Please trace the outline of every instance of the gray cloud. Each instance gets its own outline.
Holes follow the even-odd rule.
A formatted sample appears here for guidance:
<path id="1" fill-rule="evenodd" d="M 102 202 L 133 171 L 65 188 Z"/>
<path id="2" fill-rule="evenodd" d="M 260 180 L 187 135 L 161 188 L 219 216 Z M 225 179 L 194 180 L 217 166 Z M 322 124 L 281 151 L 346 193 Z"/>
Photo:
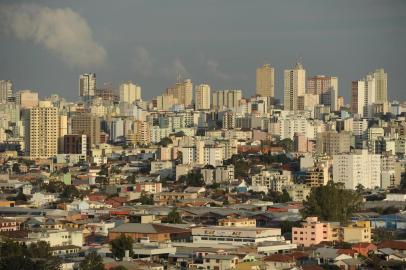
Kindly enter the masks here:
<path id="1" fill-rule="evenodd" d="M 137 46 L 135 49 L 135 54 L 133 62 L 133 66 L 136 72 L 137 72 L 143 76 L 148 77 L 152 76 L 153 74 L 153 61 L 148 50 L 146 48 L 141 46 Z"/>
<path id="2" fill-rule="evenodd" d="M 210 74 L 217 78 L 221 79 L 222 80 L 229 80 L 231 76 L 219 70 L 219 64 L 217 61 L 210 59 L 206 61 L 206 64 L 207 68 Z"/>
<path id="3" fill-rule="evenodd" d="M 43 46 L 59 57 L 60 59 L 71 67 L 94 68 L 105 63 L 106 57 L 106 50 L 99 44 L 93 40 L 92 31 L 84 18 L 70 8 L 60 8 L 52 9 L 48 7 L 32 4 L 15 4 L 11 5 L 0 5 L 0 24 L 5 34 L 12 35 L 23 41 L 30 41 Z"/>

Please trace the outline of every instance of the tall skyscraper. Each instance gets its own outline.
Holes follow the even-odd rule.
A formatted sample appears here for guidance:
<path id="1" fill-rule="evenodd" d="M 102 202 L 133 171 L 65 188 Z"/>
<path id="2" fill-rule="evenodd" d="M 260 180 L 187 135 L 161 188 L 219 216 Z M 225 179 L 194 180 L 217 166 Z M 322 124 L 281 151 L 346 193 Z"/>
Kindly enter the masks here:
<path id="1" fill-rule="evenodd" d="M 141 87 L 135 84 L 134 84 L 130 81 L 129 81 L 121 84 L 119 88 L 120 97 L 120 101 L 130 103 L 130 104 L 138 100 L 141 100 Z"/>
<path id="2" fill-rule="evenodd" d="M 211 101 L 211 93 L 210 86 L 205 84 L 200 84 L 202 85 L 197 85 L 195 88 L 195 109 L 198 110 L 208 110 L 210 109 Z"/>
<path id="3" fill-rule="evenodd" d="M 90 145 L 94 144 L 96 145 L 100 143 L 100 137 L 101 131 L 100 122 L 100 118 L 90 113 L 79 113 L 72 117 L 71 124 L 72 135 L 73 134 L 77 134 L 81 135 L 83 134 L 87 135 L 90 140 Z"/>
<path id="4" fill-rule="evenodd" d="M 95 95 L 96 87 L 96 74 L 92 73 L 87 73 L 80 75 L 79 82 L 79 96 L 84 97 L 92 97 Z"/>
<path id="5" fill-rule="evenodd" d="M 288 69 L 284 71 L 284 109 L 294 111 L 298 110 L 298 97 L 305 94 L 306 74 L 305 70 L 300 62 L 298 62 L 293 69 Z"/>
<path id="6" fill-rule="evenodd" d="M 315 94 L 319 95 L 319 103 L 330 107 L 332 111 L 336 111 L 338 108 L 337 104 L 338 92 L 338 79 L 337 77 L 318 75 L 307 79 L 307 84 L 306 93 L 311 94 Z"/>
<path id="7" fill-rule="evenodd" d="M 36 158 L 47 158 L 55 156 L 58 151 L 58 138 L 59 134 L 58 113 L 57 108 L 53 107 L 49 101 L 44 101 L 39 103 L 39 106 L 28 109 L 25 113 L 25 143 L 26 155 Z"/>
<path id="8" fill-rule="evenodd" d="M 274 97 L 274 82 L 275 84 L 274 75 L 274 68 L 269 65 L 270 64 L 266 64 L 261 67 L 257 68 L 256 73 L 256 94 L 260 96 L 270 97 Z"/>
<path id="9" fill-rule="evenodd" d="M 372 106 L 376 101 L 376 82 L 374 77 L 371 73 L 361 80 L 352 82 L 351 106 L 351 110 L 354 114 L 358 114 L 367 117 L 372 117 Z"/>
<path id="10" fill-rule="evenodd" d="M 374 79 L 375 77 L 376 89 L 376 94 L 375 99 L 377 103 L 382 103 L 387 101 L 388 99 L 387 86 L 387 72 L 386 74 L 383 68 L 380 69 L 377 69 L 373 74 Z"/>
<path id="11" fill-rule="evenodd" d="M 5 103 L 8 101 L 8 98 L 12 97 L 12 82 L 9 80 L 0 80 L 0 104 Z"/>
<path id="12" fill-rule="evenodd" d="M 183 104 L 185 107 L 189 107 L 192 105 L 193 97 L 193 85 L 190 79 L 187 79 L 182 82 L 179 78 L 178 80 L 174 87 L 166 89 L 165 93 L 169 95 L 171 95 L 178 100 L 179 104 Z"/>
<path id="13" fill-rule="evenodd" d="M 237 108 L 242 98 L 242 90 L 220 90 L 222 91 L 217 91 L 213 93 L 212 97 L 212 108 L 220 110 L 224 108 L 227 109 L 232 109 Z"/>

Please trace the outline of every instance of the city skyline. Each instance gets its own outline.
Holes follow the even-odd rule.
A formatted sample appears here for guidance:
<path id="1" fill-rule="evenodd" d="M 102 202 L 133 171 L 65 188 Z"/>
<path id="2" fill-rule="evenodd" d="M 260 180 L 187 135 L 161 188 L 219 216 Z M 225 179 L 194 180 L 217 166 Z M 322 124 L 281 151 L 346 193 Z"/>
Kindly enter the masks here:
<path id="1" fill-rule="evenodd" d="M 388 99 L 401 99 L 405 83 L 400 59 L 406 58 L 404 47 L 406 40 L 403 27 L 406 5 L 401 1 L 393 1 L 388 5 L 375 1 L 360 1 L 350 6 L 346 1 L 324 5 L 299 2 L 294 5 L 286 4 L 279 1 L 257 1 L 254 5 L 238 1 L 232 5 L 226 1 L 216 3 L 212 2 L 178 1 L 168 4 L 159 5 L 155 2 L 137 1 L 121 1 L 120 5 L 113 5 L 104 1 L 98 1 L 96 7 L 88 3 L 69 3 L 58 1 L 43 1 L 39 4 L 5 1 L 1 2 L 0 22 L 3 27 L 1 57 L 3 64 L 0 70 L 3 79 L 12 79 L 14 92 L 23 89 L 37 90 L 42 97 L 55 93 L 72 100 L 78 100 L 77 77 L 84 73 L 97 73 L 98 87 L 110 81 L 117 91 L 120 83 L 130 80 L 143 88 L 144 98 L 149 99 L 161 94 L 165 89 L 176 82 L 177 72 L 184 78 L 190 78 L 195 85 L 207 83 L 213 91 L 227 89 L 242 89 L 245 97 L 255 94 L 255 70 L 268 62 L 275 70 L 275 96 L 283 100 L 283 71 L 293 65 L 302 56 L 307 78 L 321 74 L 339 77 L 339 95 L 343 95 L 348 105 L 351 92 L 351 82 L 359 79 L 369 72 L 383 67 L 388 74 Z M 74 29 L 81 41 L 77 44 L 66 43 L 56 32 L 61 29 L 65 30 Z M 50 38 L 44 37 L 40 31 L 38 25 L 49 31 Z M 24 15 L 31 24 L 24 24 L 16 14 Z M 60 23 L 50 26 L 45 23 L 58 18 Z M 144 17 L 143 11 L 152 12 L 155 16 Z M 50 41 L 51 37 L 65 45 L 54 44 Z M 248 9 L 259 16 L 253 16 L 244 11 Z M 238 20 L 234 18 L 234 14 L 244 19 Z M 329 10 L 329 17 L 323 14 Z"/>

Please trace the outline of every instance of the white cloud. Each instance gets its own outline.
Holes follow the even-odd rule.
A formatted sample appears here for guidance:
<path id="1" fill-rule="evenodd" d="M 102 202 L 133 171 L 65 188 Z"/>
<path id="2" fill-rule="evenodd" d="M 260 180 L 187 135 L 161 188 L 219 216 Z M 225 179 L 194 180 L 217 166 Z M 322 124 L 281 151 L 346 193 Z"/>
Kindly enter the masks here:
<path id="1" fill-rule="evenodd" d="M 14 4 L 10 5 L 0 5 L 0 25 L 4 33 L 14 36 L 23 41 L 30 41 L 43 46 L 61 58 L 62 61 L 72 67 L 91 68 L 104 64 L 106 60 L 106 50 L 99 44 L 93 40 L 92 31 L 84 18 L 74 11 L 69 8 L 58 8 L 54 9 L 34 4 Z"/>

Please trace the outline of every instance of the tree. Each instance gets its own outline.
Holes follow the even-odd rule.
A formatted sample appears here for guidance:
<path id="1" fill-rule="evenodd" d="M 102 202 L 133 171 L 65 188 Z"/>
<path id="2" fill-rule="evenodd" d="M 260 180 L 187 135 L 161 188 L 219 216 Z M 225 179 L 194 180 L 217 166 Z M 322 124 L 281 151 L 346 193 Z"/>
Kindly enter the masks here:
<path id="1" fill-rule="evenodd" d="M 234 163 L 235 173 L 235 177 L 238 178 L 244 178 L 248 176 L 249 168 L 248 162 L 243 160 L 238 160 Z"/>
<path id="2" fill-rule="evenodd" d="M 356 191 L 361 194 L 364 192 L 365 188 L 360 182 L 356 187 Z"/>
<path id="3" fill-rule="evenodd" d="M 178 211 L 177 212 L 177 208 L 175 208 L 170 211 L 172 212 L 169 212 L 167 217 L 166 220 L 167 223 L 178 224 L 182 223 L 182 220 L 180 215 Z"/>
<path id="4" fill-rule="evenodd" d="M 147 193 L 143 192 L 142 192 L 140 197 L 138 201 L 139 202 L 143 205 L 154 205 L 153 195 L 148 195 Z"/>
<path id="5" fill-rule="evenodd" d="M 123 259 L 125 255 L 125 251 L 128 250 L 131 258 L 133 255 L 133 239 L 130 237 L 123 234 L 122 234 L 117 238 L 115 239 L 110 242 L 111 248 L 111 250 L 114 256 L 120 260 L 122 260 Z"/>
<path id="6" fill-rule="evenodd" d="M 86 255 L 84 260 L 80 263 L 80 270 L 105 270 L 102 260 L 102 257 L 95 252 L 92 252 L 87 255 Z"/>
<path id="7" fill-rule="evenodd" d="M 73 185 L 67 185 L 60 195 L 61 198 L 68 201 L 72 201 L 76 198 L 78 198 L 82 195 L 81 194 L 77 188 Z"/>
<path id="8" fill-rule="evenodd" d="M 43 241 L 39 241 L 28 246 L 8 240 L 0 244 L 0 270 L 6 269 L 11 270 L 18 270 L 22 269 L 27 270 L 32 270 L 36 269 L 41 270 L 59 270 L 61 265 L 61 261 L 56 257 L 52 256 L 49 244 Z"/>
<path id="9" fill-rule="evenodd" d="M 21 189 L 20 189 L 17 194 L 16 198 L 14 199 L 17 201 L 25 201 L 25 202 L 27 201 L 27 197 L 26 196 L 22 191 Z"/>
<path id="10" fill-rule="evenodd" d="M 21 172 L 20 169 L 20 164 L 18 163 L 14 163 L 12 167 L 12 171 L 15 173 L 20 173 Z"/>
<path id="11" fill-rule="evenodd" d="M 279 195 L 276 202 L 281 203 L 289 202 L 292 201 L 292 200 L 288 192 L 286 192 L 288 191 L 284 189 L 282 193 L 282 194 Z"/>
<path id="12" fill-rule="evenodd" d="M 293 150 L 293 142 L 290 138 L 286 138 L 282 140 L 279 143 L 284 149 L 286 152 L 292 152 Z"/>
<path id="13" fill-rule="evenodd" d="M 168 146 L 168 145 L 173 143 L 173 141 L 168 137 L 164 137 L 164 139 L 163 137 L 159 143 L 160 145 L 164 147 Z"/>
<path id="14" fill-rule="evenodd" d="M 203 178 L 203 175 L 199 172 L 191 172 L 186 175 L 181 176 L 179 179 L 180 182 L 187 186 L 197 187 L 201 187 L 205 185 Z"/>
<path id="15" fill-rule="evenodd" d="M 304 218 L 311 216 L 318 216 L 321 220 L 345 223 L 351 218 L 353 213 L 359 210 L 362 204 L 362 198 L 360 194 L 354 191 L 345 189 L 339 184 L 330 181 L 326 186 L 317 187 L 312 190 L 306 201 L 304 201 L 301 213 Z"/>

